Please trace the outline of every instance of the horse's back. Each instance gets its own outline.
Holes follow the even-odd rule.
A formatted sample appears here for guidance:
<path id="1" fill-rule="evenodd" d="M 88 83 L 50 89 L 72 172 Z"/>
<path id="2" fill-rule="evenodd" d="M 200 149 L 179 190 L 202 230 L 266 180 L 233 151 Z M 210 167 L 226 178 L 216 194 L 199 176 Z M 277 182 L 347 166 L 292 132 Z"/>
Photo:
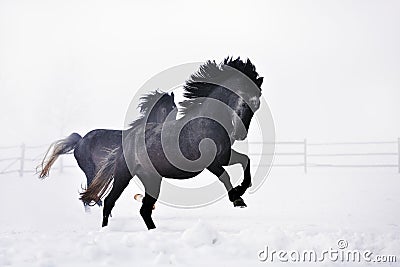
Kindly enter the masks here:
<path id="1" fill-rule="evenodd" d="M 109 151 L 118 147 L 122 146 L 122 131 L 120 130 L 97 129 L 91 131 L 84 136 L 79 142 L 76 147 L 74 151 L 74 155 L 77 161 L 80 166 L 86 164 L 95 164 L 97 167 L 101 161 L 106 157 Z"/>

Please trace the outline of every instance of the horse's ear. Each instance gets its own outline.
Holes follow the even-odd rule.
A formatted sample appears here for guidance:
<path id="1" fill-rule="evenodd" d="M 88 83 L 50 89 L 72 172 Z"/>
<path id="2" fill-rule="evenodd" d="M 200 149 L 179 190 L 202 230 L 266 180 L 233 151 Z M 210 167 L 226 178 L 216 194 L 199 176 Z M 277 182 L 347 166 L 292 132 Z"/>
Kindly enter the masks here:
<path id="1" fill-rule="evenodd" d="M 171 94 L 172 100 L 174 100 L 174 93 L 172 91 Z"/>
<path id="2" fill-rule="evenodd" d="M 263 77 L 261 77 L 256 80 L 256 84 L 260 87 L 262 85 L 263 81 Z"/>

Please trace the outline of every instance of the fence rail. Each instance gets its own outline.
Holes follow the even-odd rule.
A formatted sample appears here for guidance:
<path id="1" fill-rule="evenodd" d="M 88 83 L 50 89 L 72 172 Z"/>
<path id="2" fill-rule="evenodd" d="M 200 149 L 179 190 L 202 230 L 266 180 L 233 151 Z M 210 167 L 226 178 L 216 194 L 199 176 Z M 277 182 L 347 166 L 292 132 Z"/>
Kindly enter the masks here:
<path id="1" fill-rule="evenodd" d="M 398 173 L 400 173 L 400 137 L 395 141 L 350 142 L 307 142 L 307 138 L 301 141 L 277 141 L 272 143 L 262 142 L 249 142 L 250 145 L 274 145 L 277 151 L 276 153 L 270 153 L 264 154 L 257 153 L 249 155 L 268 156 L 275 156 L 276 160 L 272 167 L 302 167 L 305 173 L 311 168 L 397 168 Z M 15 150 L 12 156 L 0 158 L 0 174 L 19 173 L 20 177 L 27 173 L 34 173 L 35 169 L 32 164 L 38 165 L 45 153 L 46 149 L 49 145 L 27 145 L 23 144 L 14 146 L 0 146 L 0 151 L 4 150 L 6 151 Z M 377 156 L 384 157 L 392 157 L 391 162 L 377 163 L 372 164 L 363 162 L 359 163 L 336 163 L 333 159 L 358 159 L 364 157 L 370 159 Z M 352 151 L 328 152 L 312 152 L 317 148 L 338 148 L 349 147 Z M 61 172 L 66 168 L 76 168 L 78 164 L 70 165 L 65 165 L 60 157 L 58 165 L 52 168 Z M 374 151 L 370 150 L 372 145 L 376 147 L 381 147 L 387 149 L 391 145 L 390 151 Z M 364 152 L 353 151 L 356 146 L 361 146 L 368 151 Z M 291 163 L 283 162 L 279 160 L 284 160 L 290 158 L 294 159 L 298 162 Z M 280 148 L 290 148 L 290 151 L 279 152 Z M 322 159 L 331 159 L 330 162 L 318 162 Z M 259 166 L 267 166 L 260 162 Z"/>
<path id="2" fill-rule="evenodd" d="M 303 167 L 306 174 L 308 169 L 316 167 L 334 168 L 397 168 L 398 173 L 400 173 L 400 137 L 396 141 L 382 141 L 360 142 L 307 142 L 307 138 L 302 141 L 284 141 L 272 143 L 277 146 L 288 145 L 297 146 L 298 150 L 302 148 L 302 152 L 280 152 L 274 153 L 275 156 L 286 157 L 303 156 L 302 162 L 279 164 L 273 164 L 273 167 Z M 344 159 L 362 157 L 372 158 L 377 156 L 392 156 L 392 163 L 372 164 L 363 163 L 359 164 L 350 164 L 328 163 L 311 162 L 323 158 L 340 158 Z M 349 147 L 354 149 L 355 146 L 363 146 L 363 148 L 370 148 L 372 145 L 377 146 L 381 146 L 393 145 L 390 152 L 378 152 L 374 151 L 362 152 L 326 152 L 322 153 L 310 152 L 311 149 L 317 147 Z M 397 160 L 394 164 L 393 160 Z"/>

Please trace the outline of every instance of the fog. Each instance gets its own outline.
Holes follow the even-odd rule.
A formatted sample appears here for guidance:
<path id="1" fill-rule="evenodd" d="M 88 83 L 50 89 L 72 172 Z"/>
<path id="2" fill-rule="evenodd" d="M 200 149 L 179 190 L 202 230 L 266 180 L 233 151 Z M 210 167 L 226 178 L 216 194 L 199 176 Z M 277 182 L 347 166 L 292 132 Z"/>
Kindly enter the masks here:
<path id="1" fill-rule="evenodd" d="M 267 1 L 198 1 L 193 3 L 176 1 L 4 1 L 0 2 L 0 105 L 1 145 L 17 144 L 23 141 L 32 144 L 47 143 L 73 132 L 84 134 L 94 128 L 123 128 L 125 113 L 134 94 L 143 83 L 157 73 L 175 65 L 212 59 L 220 61 L 227 56 L 239 56 L 251 59 L 264 79 L 263 94 L 273 113 L 277 140 L 301 140 L 306 137 L 317 141 L 359 141 L 395 139 L 400 135 L 400 108 L 398 104 L 400 96 L 400 1 Z"/>

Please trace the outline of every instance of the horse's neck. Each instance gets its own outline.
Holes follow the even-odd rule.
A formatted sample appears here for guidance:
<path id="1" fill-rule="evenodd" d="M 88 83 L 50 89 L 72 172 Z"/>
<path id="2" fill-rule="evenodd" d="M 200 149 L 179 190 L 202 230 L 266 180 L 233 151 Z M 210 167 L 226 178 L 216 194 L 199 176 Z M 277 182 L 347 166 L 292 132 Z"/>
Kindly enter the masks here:
<path id="1" fill-rule="evenodd" d="M 184 123 L 195 118 L 211 119 L 215 120 L 224 126 L 228 132 L 232 130 L 231 127 L 232 116 L 230 112 L 228 112 L 229 108 L 222 103 L 217 103 L 215 99 L 211 101 L 204 101 L 201 105 L 197 105 L 186 112 L 184 116 L 178 119 L 180 122 Z"/>

